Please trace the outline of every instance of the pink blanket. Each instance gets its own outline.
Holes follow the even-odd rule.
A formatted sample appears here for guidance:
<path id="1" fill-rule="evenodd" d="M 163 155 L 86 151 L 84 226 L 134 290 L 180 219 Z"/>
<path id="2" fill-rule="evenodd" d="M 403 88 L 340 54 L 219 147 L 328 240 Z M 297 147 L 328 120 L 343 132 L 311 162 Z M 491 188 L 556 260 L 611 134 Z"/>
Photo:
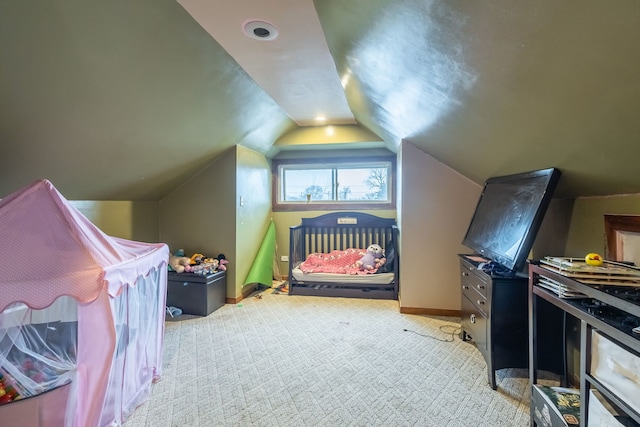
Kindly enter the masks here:
<path id="1" fill-rule="evenodd" d="M 355 263 L 365 255 L 366 249 L 355 249 L 351 248 L 344 250 L 336 250 L 327 254 L 319 253 L 309 254 L 304 262 L 300 264 L 300 270 L 304 273 L 331 273 L 357 275 L 370 274 L 375 273 L 378 269 L 366 270 L 361 270 Z"/>

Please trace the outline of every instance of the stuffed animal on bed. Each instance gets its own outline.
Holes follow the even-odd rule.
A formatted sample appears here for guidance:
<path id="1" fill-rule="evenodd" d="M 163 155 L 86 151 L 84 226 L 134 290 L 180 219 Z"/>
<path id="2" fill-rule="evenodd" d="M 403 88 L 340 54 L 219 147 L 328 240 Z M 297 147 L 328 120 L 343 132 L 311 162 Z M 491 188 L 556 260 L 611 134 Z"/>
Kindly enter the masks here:
<path id="1" fill-rule="evenodd" d="M 385 261 L 384 256 L 383 249 L 378 244 L 373 244 L 368 247 L 364 256 L 360 260 L 356 261 L 356 266 L 360 268 L 360 270 L 371 270 L 376 269 L 383 265 Z"/>

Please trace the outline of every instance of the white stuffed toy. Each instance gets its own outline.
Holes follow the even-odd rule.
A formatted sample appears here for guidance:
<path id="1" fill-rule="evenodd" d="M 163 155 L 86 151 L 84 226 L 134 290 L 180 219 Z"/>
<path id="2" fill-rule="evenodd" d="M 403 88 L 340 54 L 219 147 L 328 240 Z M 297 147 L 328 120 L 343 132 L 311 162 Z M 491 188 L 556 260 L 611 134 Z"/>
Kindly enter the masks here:
<path id="1" fill-rule="evenodd" d="M 383 249 L 377 244 L 373 244 L 368 247 L 364 256 L 360 260 L 356 261 L 356 266 L 360 268 L 360 270 L 373 270 L 378 268 L 382 266 L 386 261 L 384 257 Z"/>

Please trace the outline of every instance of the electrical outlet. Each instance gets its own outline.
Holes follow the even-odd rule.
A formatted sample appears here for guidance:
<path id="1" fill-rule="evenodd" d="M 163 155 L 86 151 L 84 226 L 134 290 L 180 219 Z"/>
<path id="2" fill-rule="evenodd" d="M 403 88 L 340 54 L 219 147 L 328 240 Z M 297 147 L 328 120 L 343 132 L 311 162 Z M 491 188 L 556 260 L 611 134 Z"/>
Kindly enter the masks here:
<path id="1" fill-rule="evenodd" d="M 289 260 L 288 256 L 284 255 L 283 255 L 280 257 L 282 262 L 288 262 Z"/>

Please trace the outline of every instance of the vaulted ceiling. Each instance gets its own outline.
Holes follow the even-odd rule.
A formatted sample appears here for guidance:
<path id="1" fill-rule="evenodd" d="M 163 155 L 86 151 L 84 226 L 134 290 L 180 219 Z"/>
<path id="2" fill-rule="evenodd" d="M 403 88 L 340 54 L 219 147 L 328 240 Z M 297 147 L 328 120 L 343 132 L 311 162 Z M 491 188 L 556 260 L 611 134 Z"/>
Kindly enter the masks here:
<path id="1" fill-rule="evenodd" d="M 114 0 L 94 2 L 83 0 L 0 1 L 0 198 L 39 178 L 49 178 L 69 200 L 158 200 L 236 143 L 272 156 L 280 149 L 276 142 L 311 123 L 311 115 L 323 109 L 332 125 L 357 126 L 376 140 L 394 152 L 404 139 L 478 183 L 494 176 L 554 166 L 564 171 L 557 194 L 562 197 L 640 193 L 640 176 L 637 165 L 640 157 L 640 4 L 633 0 L 612 3 L 542 0 L 536 2 L 439 0 L 236 0 Z M 252 19 L 265 20 L 279 30 L 273 41 L 251 40 L 242 31 L 243 24 Z"/>

